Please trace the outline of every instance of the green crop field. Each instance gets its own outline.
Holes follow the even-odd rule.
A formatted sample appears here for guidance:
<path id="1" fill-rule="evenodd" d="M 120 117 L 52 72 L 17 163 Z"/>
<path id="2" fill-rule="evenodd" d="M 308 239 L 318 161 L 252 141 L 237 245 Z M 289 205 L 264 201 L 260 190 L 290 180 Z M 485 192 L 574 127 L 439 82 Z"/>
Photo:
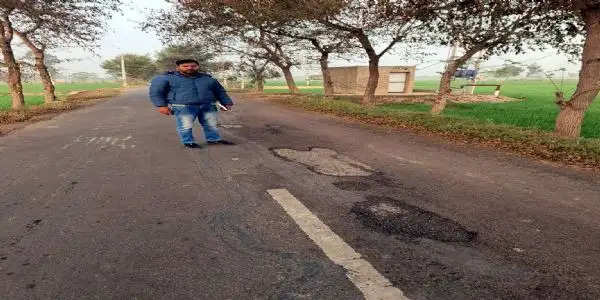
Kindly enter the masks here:
<path id="1" fill-rule="evenodd" d="M 58 97 L 64 96 L 73 91 L 77 91 L 94 90 L 102 88 L 116 88 L 120 86 L 120 84 L 116 82 L 99 82 L 95 83 L 56 83 L 56 93 Z M 32 84 L 24 84 L 24 89 L 26 105 L 31 106 L 38 105 L 43 103 L 43 86 L 37 82 Z M 0 84 L 0 110 L 6 110 L 11 108 L 11 98 L 7 84 Z"/>
<path id="2" fill-rule="evenodd" d="M 553 131 L 555 118 L 558 112 L 558 108 L 554 101 L 554 95 L 556 88 L 549 80 L 509 80 L 504 82 L 501 91 L 501 95 L 513 98 L 520 99 L 520 101 L 501 103 L 451 103 L 447 107 L 443 115 L 459 118 L 476 119 L 491 123 L 512 125 L 520 127 L 533 128 L 549 131 Z M 600 101 L 596 101 L 586 114 L 582 130 L 582 136 L 592 138 L 600 138 Z M 431 106 L 427 104 L 385 104 L 380 109 L 418 111 L 428 111 Z M 415 89 L 424 90 L 433 90 L 437 89 L 439 82 L 435 80 L 416 80 Z M 576 87 L 576 81 L 568 80 L 561 85 L 566 97 L 571 96 Z M 301 92 L 305 93 L 322 94 L 322 89 L 315 87 L 301 88 Z M 494 87 L 478 87 L 475 94 L 492 94 Z M 284 87 L 280 89 L 266 89 L 265 92 L 288 92 Z M 452 86 L 458 89 L 463 82 L 455 81 Z M 278 86 L 284 82 L 271 83 L 267 86 Z M 298 82 L 299 87 L 303 83 Z"/>

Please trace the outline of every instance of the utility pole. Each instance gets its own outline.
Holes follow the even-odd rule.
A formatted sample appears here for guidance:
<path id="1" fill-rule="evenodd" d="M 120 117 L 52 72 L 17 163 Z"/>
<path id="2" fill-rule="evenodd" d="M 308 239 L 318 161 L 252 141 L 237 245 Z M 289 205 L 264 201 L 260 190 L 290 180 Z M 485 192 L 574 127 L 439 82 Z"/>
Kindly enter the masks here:
<path id="1" fill-rule="evenodd" d="M 473 85 L 477 83 L 477 79 L 479 74 L 480 66 L 481 68 L 482 57 L 483 52 L 478 52 L 474 57 L 475 62 L 474 63 L 474 68 L 476 73 L 474 77 L 471 82 Z M 473 95 L 476 87 L 475 86 L 471 86 L 469 92 L 469 94 Z"/>
<path id="2" fill-rule="evenodd" d="M 449 54 L 447 59 L 446 64 L 444 69 L 447 69 L 449 64 L 456 59 L 456 55 L 458 50 L 458 47 L 456 43 L 453 43 L 451 48 L 450 49 Z"/>
<path id="3" fill-rule="evenodd" d="M 302 61 L 301 70 L 304 75 L 305 79 L 305 82 L 307 86 L 310 86 L 310 82 L 308 66 L 308 62 L 309 60 L 306 53 L 303 54 Z"/>
<path id="4" fill-rule="evenodd" d="M 128 87 L 127 78 L 126 72 L 125 65 L 124 55 L 122 53 L 121 57 L 121 61 L 122 79 L 123 84 L 122 82 L 123 87 Z"/>

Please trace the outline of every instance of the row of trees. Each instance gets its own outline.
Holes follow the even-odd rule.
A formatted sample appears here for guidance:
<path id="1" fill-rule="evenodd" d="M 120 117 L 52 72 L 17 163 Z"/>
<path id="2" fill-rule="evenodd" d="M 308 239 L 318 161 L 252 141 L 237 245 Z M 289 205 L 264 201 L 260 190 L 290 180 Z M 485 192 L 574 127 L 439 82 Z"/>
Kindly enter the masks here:
<path id="1" fill-rule="evenodd" d="M 206 71 L 212 70 L 221 66 L 212 61 L 215 56 L 212 51 L 207 51 L 198 45 L 188 44 L 180 44 L 165 47 L 156 53 L 155 59 L 148 55 L 126 54 L 122 54 L 126 67 L 126 73 L 127 77 L 136 80 L 144 81 L 148 80 L 158 73 L 169 71 L 174 69 L 176 60 L 184 58 L 192 58 L 197 60 L 200 64 L 201 70 Z M 120 78 L 122 73 L 121 66 L 121 55 L 105 61 L 100 65 L 109 75 L 115 78 Z"/>
<path id="2" fill-rule="evenodd" d="M 435 1 L 413 0 L 173 0 L 173 8 L 155 12 L 145 27 L 157 32 L 166 40 L 189 41 L 270 63 L 278 67 L 284 75 L 292 94 L 298 91 L 289 69 L 300 64 L 302 55 L 319 61 L 323 75 L 326 95 L 333 92 L 327 63 L 331 55 L 354 56 L 360 54 L 368 58 L 370 75 L 362 101 L 366 104 L 374 103 L 375 90 L 379 80 L 379 62 L 382 56 L 393 51 L 407 50 L 406 53 L 418 54 L 422 44 L 447 46 L 459 44 L 464 50 L 464 54 L 448 63 L 440 81 L 439 94 L 432 108 L 434 114 L 442 113 L 451 92 L 450 83 L 456 70 L 478 54 L 484 57 L 509 53 L 520 53 L 528 49 L 540 50 L 549 46 L 581 59 L 582 65 L 578 89 L 569 101 L 557 97 L 560 110 L 556 123 L 556 132 L 563 136 L 579 136 L 583 115 L 600 90 L 600 0 L 447 0 Z"/>
<path id="3" fill-rule="evenodd" d="M 28 47 L 32 54 L 35 67 L 44 85 L 46 103 L 52 102 L 56 100 L 55 90 L 47 63 L 47 51 L 54 48 L 75 46 L 89 48 L 93 48 L 102 36 L 103 29 L 113 13 L 119 9 L 122 0 L 65 0 L 57 1 L 35 0 L 1 0 L 0 5 L 0 48 L 2 55 L 2 63 L 7 70 L 7 82 L 11 92 L 13 109 L 22 109 L 24 105 L 24 99 L 22 83 L 22 69 L 16 58 L 13 48 L 13 42 L 16 36 Z"/>
<path id="4" fill-rule="evenodd" d="M 545 73 L 541 66 L 535 63 L 527 65 L 523 65 L 519 63 L 510 62 L 504 64 L 496 69 L 488 70 L 481 73 L 498 78 L 502 78 L 515 77 L 522 75 L 526 70 L 526 77 L 530 77 L 543 76 Z"/>
<path id="5" fill-rule="evenodd" d="M 250 57 L 243 57 L 239 63 L 235 63 L 225 60 L 215 61 L 216 55 L 211 49 L 196 44 L 186 43 L 167 46 L 156 53 L 155 58 L 147 55 L 127 54 L 122 54 L 126 67 L 126 74 L 128 78 L 139 81 L 147 81 L 157 74 L 174 70 L 176 61 L 180 59 L 194 59 L 199 62 L 201 71 L 231 78 L 247 77 L 251 78 L 251 83 L 261 92 L 264 87 L 264 81 L 269 78 L 280 77 L 279 73 L 277 72 L 264 61 L 253 59 Z M 106 72 L 114 78 L 118 78 L 122 76 L 121 61 L 121 55 L 105 61 L 100 65 Z"/>

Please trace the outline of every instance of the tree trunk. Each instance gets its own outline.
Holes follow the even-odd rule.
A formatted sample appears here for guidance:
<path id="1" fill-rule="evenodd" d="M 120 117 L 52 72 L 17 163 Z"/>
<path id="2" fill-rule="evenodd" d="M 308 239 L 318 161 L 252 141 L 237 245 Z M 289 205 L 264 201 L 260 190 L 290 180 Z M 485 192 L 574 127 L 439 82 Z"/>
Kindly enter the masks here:
<path id="1" fill-rule="evenodd" d="M 375 101 L 375 92 L 377 88 L 379 80 L 379 56 L 375 55 L 370 55 L 369 62 L 369 78 L 367 84 L 366 90 L 361 102 L 363 104 L 373 104 Z"/>
<path id="2" fill-rule="evenodd" d="M 441 78 L 440 83 L 438 94 L 434 103 L 432 107 L 431 114 L 437 115 L 441 113 L 445 108 L 447 103 L 447 99 L 451 92 L 451 84 L 452 78 L 454 74 L 458 68 L 458 63 L 455 61 L 451 61 L 448 65 Z"/>
<path id="3" fill-rule="evenodd" d="M 3 39 L 0 43 L 1 43 L 0 47 L 3 55 L 4 61 L 8 71 L 8 76 L 7 81 L 12 97 L 12 108 L 16 110 L 23 109 L 25 104 L 24 100 L 23 89 L 21 79 L 21 71 L 19 66 L 16 61 L 12 47 L 11 42 Z"/>
<path id="4" fill-rule="evenodd" d="M 27 35 L 19 32 L 15 30 L 15 34 L 19 36 L 22 41 L 30 48 L 35 57 L 35 64 L 39 74 L 42 82 L 44 86 L 45 93 L 44 98 L 46 103 L 50 103 L 56 100 L 54 83 L 53 85 L 52 80 L 45 62 L 45 53 L 44 47 L 39 47 L 35 45 Z"/>
<path id="5" fill-rule="evenodd" d="M 256 88 L 257 92 L 264 92 L 264 77 L 262 72 L 260 73 L 255 74 L 256 82 Z"/>
<path id="6" fill-rule="evenodd" d="M 287 66 L 283 66 L 285 67 L 280 67 L 282 70 L 284 74 L 286 81 L 288 87 L 291 94 L 295 94 L 299 93 L 299 89 L 297 87 L 291 72 L 291 67 Z"/>
<path id="7" fill-rule="evenodd" d="M 451 88 L 451 83 L 452 79 L 458 68 L 466 62 L 474 55 L 482 49 L 474 49 L 467 51 L 464 55 L 457 59 L 449 62 L 441 78 L 440 83 L 438 94 L 434 103 L 431 110 L 431 114 L 437 115 L 441 114 L 445 108 L 447 103 L 447 99 L 450 95 L 452 91 Z"/>
<path id="8" fill-rule="evenodd" d="M 323 77 L 324 92 L 325 96 L 330 96 L 334 94 L 334 87 L 333 82 L 330 71 L 328 65 L 328 61 L 329 53 L 322 53 L 320 60 L 321 69 Z"/>
<path id="9" fill-rule="evenodd" d="M 585 113 L 600 91 L 600 9 L 589 9 L 583 12 L 583 16 L 586 26 L 586 39 L 583 51 L 582 60 L 582 67 L 579 76 L 579 81 L 575 92 L 570 101 L 560 104 L 561 108 L 556 120 L 555 129 L 555 133 L 560 136 L 576 138 L 580 136 L 582 123 Z"/>
<path id="10" fill-rule="evenodd" d="M 34 51 L 36 65 L 36 69 L 37 67 L 42 82 L 44 86 L 45 93 L 44 94 L 45 103 L 51 103 L 56 100 L 54 83 L 52 83 L 52 79 L 45 64 L 45 55 L 43 51 L 39 50 Z"/>

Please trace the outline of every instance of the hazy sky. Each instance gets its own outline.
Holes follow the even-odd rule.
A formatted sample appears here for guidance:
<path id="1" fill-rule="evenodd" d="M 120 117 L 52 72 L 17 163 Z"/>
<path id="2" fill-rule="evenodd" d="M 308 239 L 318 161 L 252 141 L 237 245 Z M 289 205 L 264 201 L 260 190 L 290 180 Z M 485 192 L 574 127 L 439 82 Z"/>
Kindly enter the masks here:
<path id="1" fill-rule="evenodd" d="M 104 74 L 103 70 L 99 66 L 102 61 L 124 52 L 146 55 L 154 55 L 163 45 L 159 39 L 153 34 L 143 32 L 139 27 L 139 22 L 147 18 L 147 9 L 167 7 L 165 0 L 131 0 L 124 10 L 123 15 L 115 16 L 111 21 L 106 35 L 100 44 L 100 48 L 95 55 L 87 51 L 76 49 L 62 49 L 54 51 L 57 56 L 74 60 L 61 66 L 62 70 L 66 72 L 76 72 L 83 71 Z M 542 53 L 529 53 L 525 55 L 517 56 L 508 55 L 501 57 L 493 57 L 484 63 L 483 68 L 501 65 L 506 58 L 527 63 L 536 62 L 546 70 L 551 70 L 565 67 L 571 72 L 577 72 L 579 65 L 569 63 L 567 57 L 560 55 L 556 55 L 554 51 L 549 51 Z M 443 69 L 443 63 L 438 62 L 447 58 L 448 48 L 433 48 L 429 51 L 435 54 L 426 58 L 422 62 L 406 61 L 402 56 L 393 54 L 384 56 L 381 65 L 412 65 L 417 64 L 417 76 L 425 76 L 434 75 Z M 350 62 L 338 60 L 332 61 L 332 66 L 351 65 L 367 65 L 366 59 L 359 59 Z M 311 73 L 318 73 L 318 68 Z M 303 73 L 299 71 L 295 72 L 299 75 Z"/>

